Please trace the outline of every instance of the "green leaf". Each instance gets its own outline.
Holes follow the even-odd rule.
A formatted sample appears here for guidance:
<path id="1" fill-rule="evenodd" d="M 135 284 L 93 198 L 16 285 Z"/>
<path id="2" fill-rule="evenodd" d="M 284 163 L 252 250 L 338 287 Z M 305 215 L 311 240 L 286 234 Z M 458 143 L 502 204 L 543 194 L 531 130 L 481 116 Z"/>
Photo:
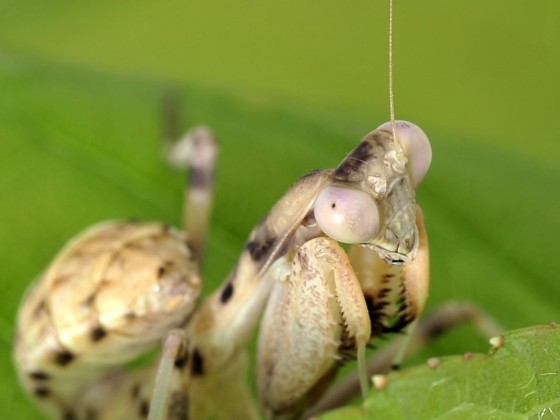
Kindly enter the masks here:
<path id="1" fill-rule="evenodd" d="M 363 405 L 362 415 L 354 418 L 370 419 L 468 419 L 487 418 L 504 419 L 554 419 L 560 409 L 560 328 L 555 324 L 522 329 L 505 333 L 503 347 L 493 348 L 489 355 L 477 354 L 443 357 L 435 368 L 424 365 L 410 368 L 389 376 L 387 386 L 380 390 L 373 390 Z M 345 408 L 328 414 L 323 417 L 330 420 L 347 418 Z"/>

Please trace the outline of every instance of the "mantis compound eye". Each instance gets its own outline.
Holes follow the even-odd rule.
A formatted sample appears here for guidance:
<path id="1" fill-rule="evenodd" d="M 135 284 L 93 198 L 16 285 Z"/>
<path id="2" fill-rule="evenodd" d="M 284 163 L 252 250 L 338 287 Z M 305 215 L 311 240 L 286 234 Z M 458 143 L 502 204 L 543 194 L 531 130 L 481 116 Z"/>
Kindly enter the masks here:
<path id="1" fill-rule="evenodd" d="M 379 212 L 376 204 L 371 196 L 362 191 L 354 189 L 329 186 L 322 190 L 319 194 L 315 202 L 314 213 L 318 225 L 325 234 L 337 241 L 350 244 L 367 242 L 373 238 L 379 230 Z"/>
<path id="2" fill-rule="evenodd" d="M 432 157 L 432 152 L 430 143 L 428 138 L 421 128 L 414 124 L 406 121 L 395 121 L 395 127 L 396 133 L 405 154 L 408 160 L 407 164 L 414 188 L 417 188 L 424 178 L 429 168 Z M 387 122 L 377 129 L 392 132 L 391 122 Z"/>

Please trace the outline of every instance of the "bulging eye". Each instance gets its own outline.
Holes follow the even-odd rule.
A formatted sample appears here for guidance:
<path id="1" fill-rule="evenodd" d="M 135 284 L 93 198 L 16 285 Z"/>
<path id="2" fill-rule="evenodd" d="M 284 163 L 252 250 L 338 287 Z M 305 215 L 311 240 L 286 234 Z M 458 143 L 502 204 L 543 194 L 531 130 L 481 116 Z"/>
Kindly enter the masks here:
<path id="1" fill-rule="evenodd" d="M 421 128 L 414 124 L 406 121 L 395 121 L 395 127 L 398 139 L 399 139 L 405 154 L 409 161 L 407 165 L 414 187 L 417 188 L 424 178 L 430 166 L 432 157 L 432 149 L 428 138 Z M 377 128 L 386 131 L 392 132 L 391 122 L 388 122 Z"/>
<path id="2" fill-rule="evenodd" d="M 320 192 L 315 202 L 314 209 L 314 214 L 318 225 L 325 234 L 337 241 L 350 244 L 369 242 L 379 231 L 379 212 L 376 204 L 372 197 L 366 193 L 358 190 L 331 186 L 324 189 Z"/>

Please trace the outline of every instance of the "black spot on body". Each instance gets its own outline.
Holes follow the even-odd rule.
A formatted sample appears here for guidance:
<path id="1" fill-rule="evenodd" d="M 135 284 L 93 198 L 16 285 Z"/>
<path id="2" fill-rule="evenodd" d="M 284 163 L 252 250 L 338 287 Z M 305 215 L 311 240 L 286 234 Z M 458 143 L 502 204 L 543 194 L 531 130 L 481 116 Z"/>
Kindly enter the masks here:
<path id="1" fill-rule="evenodd" d="M 269 252 L 273 246 L 275 242 L 274 238 L 268 238 L 263 241 L 258 239 L 250 241 L 246 246 L 246 248 L 249 252 L 253 261 L 257 262 L 263 259 L 263 257 L 267 256 Z"/>
<path id="2" fill-rule="evenodd" d="M 231 281 L 229 281 L 222 291 L 220 298 L 221 302 L 224 304 L 228 302 L 231 298 L 233 295 L 234 291 L 234 287 Z"/>
<path id="3" fill-rule="evenodd" d="M 68 351 L 62 351 L 60 352 L 55 354 L 55 363 L 60 366 L 65 366 L 72 362 L 75 358 L 74 354 Z"/>
<path id="4" fill-rule="evenodd" d="M 190 188 L 199 189 L 205 190 L 210 189 L 213 183 L 213 176 L 209 171 L 202 169 L 194 167 L 189 167 L 189 184 Z"/>
<path id="5" fill-rule="evenodd" d="M 36 371 L 28 373 L 29 378 L 35 381 L 47 381 L 51 379 L 51 377 L 48 373 L 41 371 Z"/>
<path id="6" fill-rule="evenodd" d="M 102 327 L 101 326 L 97 326 L 92 331 L 91 330 L 90 337 L 93 342 L 97 342 L 101 340 L 107 335 L 107 331 Z"/>
<path id="7" fill-rule="evenodd" d="M 174 362 L 174 366 L 178 369 L 182 369 L 187 365 L 188 361 L 188 352 L 184 351 L 180 351 L 177 357 Z"/>
<path id="8" fill-rule="evenodd" d="M 34 389 L 34 394 L 37 398 L 44 399 L 50 396 L 51 392 L 51 390 L 50 389 L 46 387 L 41 386 Z"/>
<path id="9" fill-rule="evenodd" d="M 193 352 L 192 356 L 191 371 L 190 370 L 191 376 L 202 376 L 204 373 L 204 360 L 197 348 Z"/>
<path id="10" fill-rule="evenodd" d="M 145 400 L 143 400 L 140 405 L 139 408 L 139 415 L 144 418 L 146 418 L 148 417 L 149 409 L 149 402 Z"/>

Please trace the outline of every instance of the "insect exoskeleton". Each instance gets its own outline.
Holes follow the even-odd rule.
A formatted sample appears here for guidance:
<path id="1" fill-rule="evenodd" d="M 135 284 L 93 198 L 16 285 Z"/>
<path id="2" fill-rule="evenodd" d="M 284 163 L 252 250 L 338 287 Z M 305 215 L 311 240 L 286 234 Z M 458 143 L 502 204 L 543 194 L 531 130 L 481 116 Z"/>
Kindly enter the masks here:
<path id="1" fill-rule="evenodd" d="M 100 418 L 109 405 L 115 414 L 120 400 L 129 404 L 123 412 L 147 412 L 147 401 L 140 398 L 141 391 L 152 379 L 126 374 L 122 366 L 158 344 L 170 329 L 183 325 L 193 309 L 201 288 L 198 267 L 188 246 L 186 234 L 161 223 L 146 223 L 123 221 L 110 221 L 91 227 L 68 243 L 43 274 L 28 290 L 19 309 L 14 357 L 20 381 L 51 415 L 61 418 Z M 137 410 L 129 403 L 138 398 Z"/>

